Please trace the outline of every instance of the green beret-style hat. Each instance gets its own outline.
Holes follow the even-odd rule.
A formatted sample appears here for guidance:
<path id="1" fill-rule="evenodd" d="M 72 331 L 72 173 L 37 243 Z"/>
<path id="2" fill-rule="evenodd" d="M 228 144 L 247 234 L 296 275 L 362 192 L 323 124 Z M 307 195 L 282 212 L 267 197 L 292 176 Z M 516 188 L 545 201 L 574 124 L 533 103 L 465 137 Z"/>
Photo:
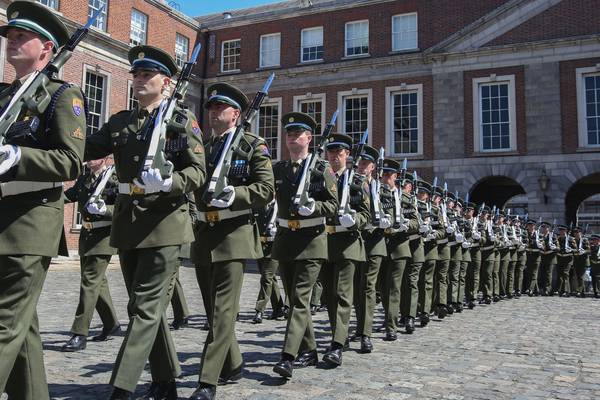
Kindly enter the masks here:
<path id="1" fill-rule="evenodd" d="M 177 64 L 170 55 L 161 49 L 152 46 L 144 45 L 132 47 L 128 53 L 128 58 L 131 65 L 130 73 L 139 70 L 157 71 L 170 77 L 176 74 L 178 70 Z"/>
<path id="2" fill-rule="evenodd" d="M 207 94 L 208 98 L 204 104 L 204 108 L 209 108 L 211 105 L 220 103 L 223 104 L 227 104 L 243 112 L 249 106 L 250 102 L 245 94 L 235 86 L 227 83 L 216 83 L 207 88 Z"/>
<path id="3" fill-rule="evenodd" d="M 309 115 L 301 112 L 289 112 L 282 117 L 282 124 L 285 130 L 288 131 L 295 130 L 299 129 L 315 133 L 316 128 L 317 124 L 315 120 Z"/>
<path id="4" fill-rule="evenodd" d="M 346 149 L 351 150 L 353 142 L 351 137 L 344 134 L 334 133 L 329 136 L 326 146 L 326 149 L 329 150 L 342 149 Z"/>

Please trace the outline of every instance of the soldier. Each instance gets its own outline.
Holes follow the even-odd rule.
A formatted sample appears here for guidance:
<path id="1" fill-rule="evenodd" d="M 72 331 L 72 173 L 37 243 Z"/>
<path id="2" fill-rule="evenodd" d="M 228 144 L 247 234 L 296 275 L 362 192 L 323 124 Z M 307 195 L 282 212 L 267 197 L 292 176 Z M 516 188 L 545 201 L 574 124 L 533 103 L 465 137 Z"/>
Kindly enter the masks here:
<path id="1" fill-rule="evenodd" d="M 310 311 L 310 295 L 322 265 L 328 256 L 328 245 L 325 227 L 325 218 L 336 214 L 338 206 L 336 180 L 328 163 L 320 159 L 316 161 L 315 169 L 311 172 L 308 190 L 309 201 L 307 205 L 300 205 L 298 211 L 292 207 L 292 198 L 296 194 L 309 154 L 309 146 L 316 128 L 316 121 L 306 114 L 294 112 L 283 115 L 282 121 L 286 134 L 286 144 L 291 159 L 274 164 L 274 170 L 278 208 L 278 230 L 273 246 L 273 257 L 278 260 L 290 306 L 284 342 L 280 360 L 272 370 L 283 377 L 291 378 L 293 368 L 302 368 L 316 365 L 318 361 L 317 350 Z"/>
<path id="2" fill-rule="evenodd" d="M 504 297 L 508 299 L 512 299 L 514 290 L 514 277 L 517 258 L 517 239 L 515 225 L 516 216 L 507 216 L 506 221 L 506 228 L 508 240 L 507 241 L 509 252 L 509 257 L 506 272 L 504 285 L 500 285 L 503 291 Z"/>
<path id="3" fill-rule="evenodd" d="M 198 386 L 190 399 L 211 399 L 215 397 L 217 383 L 241 379 L 244 362 L 235 335 L 235 324 L 239 306 L 245 264 L 247 259 L 259 259 L 263 257 L 259 231 L 255 223 L 252 209 L 264 207 L 272 200 L 274 187 L 270 153 L 263 139 L 246 132 L 239 132 L 244 136 L 239 148 L 246 152 L 247 156 L 236 154 L 229 161 L 233 167 L 229 170 L 228 185 L 224 190 L 228 195 L 222 198 L 213 198 L 209 204 L 202 200 L 207 184 L 195 192 L 200 221 L 196 230 L 196 241 L 193 245 L 193 261 L 197 267 L 196 274 L 199 285 L 204 288 L 204 297 L 209 299 L 205 303 L 209 325 L 209 332 L 203 349 Z M 204 106 L 208 111 L 209 124 L 212 130 L 212 134 L 206 145 L 208 177 L 212 175 L 219 162 L 227 137 L 235 132 L 242 113 L 249 107 L 249 100 L 237 87 L 224 83 L 217 83 L 207 88 L 208 98 Z"/>
<path id="4" fill-rule="evenodd" d="M 73 352 L 85 349 L 90 325 L 95 308 L 103 324 L 102 333 L 93 337 L 92 341 L 104 341 L 121 330 L 114 308 L 105 273 L 111 258 L 117 250 L 109 245 L 112 217 L 118 182 L 112 168 L 106 167 L 106 159 L 87 161 L 88 170 L 80 176 L 72 187 L 65 191 L 65 197 L 68 202 L 78 202 L 77 206 L 82 218 L 82 227 L 79 237 L 79 251 L 81 272 L 80 295 L 74 322 L 71 328 L 72 338 L 62 347 L 63 351 Z M 101 194 L 101 200 L 97 202 L 89 202 L 90 198 L 103 179 L 108 179 Z M 104 177 L 109 173 L 111 177 Z"/>
<path id="5" fill-rule="evenodd" d="M 464 200 L 458 198 L 454 209 L 459 216 L 458 228 L 463 236 L 463 240 L 460 244 L 462 253 L 461 252 L 462 257 L 460 266 L 459 277 L 458 295 L 456 304 L 455 305 L 456 312 L 462 312 L 464 308 L 465 290 L 467 269 L 470 262 L 471 262 L 470 250 L 471 242 L 468 240 L 471 236 L 470 227 L 465 223 L 464 212 L 465 204 Z"/>
<path id="6" fill-rule="evenodd" d="M 578 296 L 584 298 L 585 294 L 584 277 L 586 269 L 590 264 L 589 253 L 589 241 L 583 236 L 581 227 L 574 227 L 572 231 L 573 239 L 575 240 L 576 246 L 574 250 L 574 258 L 572 271 L 571 288 L 571 295 Z"/>
<path id="7" fill-rule="evenodd" d="M 497 209 L 496 216 L 495 215 L 494 233 L 496 238 L 495 255 L 493 273 L 493 301 L 497 302 L 502 299 L 503 292 L 502 285 L 505 284 L 506 277 L 505 276 L 508 267 L 509 257 L 510 258 L 507 240 L 505 220 L 506 216 L 502 210 Z"/>
<path id="8" fill-rule="evenodd" d="M 544 248 L 541 252 L 540 272 L 541 276 L 541 296 L 552 296 L 554 293 L 552 282 L 552 277 L 557 261 L 557 256 L 556 251 L 558 247 L 554 235 L 554 229 L 548 222 L 543 222 L 541 228 L 541 233 L 543 240 Z"/>
<path id="9" fill-rule="evenodd" d="M 570 293 L 570 287 L 569 274 L 573 264 L 573 252 L 576 246 L 575 241 L 568 234 L 568 227 L 564 225 L 557 225 L 558 232 L 558 236 L 557 240 L 558 244 L 557 254 L 557 273 L 558 279 L 557 286 L 557 290 L 560 296 L 569 297 Z"/>
<path id="10" fill-rule="evenodd" d="M 482 211 L 481 207 L 478 216 L 474 215 L 476 204 L 468 201 L 465 205 L 465 233 L 469 239 L 470 245 L 468 250 L 470 259 L 467 266 L 465 282 L 465 298 L 467 307 L 472 310 L 475 306 L 475 302 L 479 288 L 480 281 L 481 259 L 481 251 L 480 246 L 482 235 L 485 225 L 481 217 Z"/>
<path id="11" fill-rule="evenodd" d="M 515 229 L 517 245 L 517 260 L 515 265 L 514 284 L 515 297 L 520 298 L 523 290 L 524 274 L 527 259 L 526 250 L 528 242 L 528 236 L 526 230 L 522 229 L 521 224 L 521 220 L 517 217 L 514 222 L 515 224 Z"/>
<path id="12" fill-rule="evenodd" d="M 600 298 L 600 234 L 592 234 L 590 237 L 590 261 L 592 281 L 593 290 L 595 298 Z"/>
<path id="13" fill-rule="evenodd" d="M 130 318 L 126 337 L 120 348 L 110 382 L 113 387 L 111 399 L 129 399 L 149 358 L 153 384 L 143 398 L 177 398 L 175 379 L 181 372 L 165 315 L 171 294 L 170 289 L 177 272 L 181 245 L 192 240 L 192 228 L 185 194 L 195 190 L 203 183 L 205 176 L 201 133 L 194 115 L 181 105 L 176 106 L 176 114 L 184 127 L 181 134 L 179 126 L 167 128 L 167 157 L 174 165 L 173 175 L 164 179 L 158 169 L 141 170 L 151 136 L 149 127 L 177 69 L 177 65 L 170 55 L 160 49 L 149 46 L 137 46 L 129 50 L 128 58 L 132 66 L 134 95 L 139 101 L 138 107 L 130 111 L 122 111 L 114 115 L 94 134 L 88 137 L 86 148 L 86 159 L 93 159 L 113 154 L 119 183 L 119 194 L 115 205 L 110 244 L 118 249 L 122 272 L 129 295 L 128 311 Z"/>
<path id="14" fill-rule="evenodd" d="M 541 252 L 544 246 L 542 237 L 539 231 L 540 227 L 536 228 L 536 221 L 529 219 L 526 224 L 527 239 L 526 262 L 526 272 L 527 278 L 525 286 L 527 294 L 531 297 L 539 295 L 538 280 L 538 273 L 541 257 Z"/>
<path id="15" fill-rule="evenodd" d="M 496 236 L 494 232 L 493 219 L 489 207 L 485 206 L 481 213 L 481 221 L 483 228 L 481 232 L 482 236 L 480 240 L 481 264 L 481 285 L 483 296 L 480 303 L 491 304 L 493 293 L 493 272 L 495 264 L 495 248 Z"/>
<path id="16" fill-rule="evenodd" d="M 460 207 L 456 207 L 459 199 L 452 193 L 448 193 L 446 199 L 448 221 L 449 225 L 447 229 L 449 236 L 447 245 L 450 250 L 450 255 L 448 275 L 448 279 L 447 308 L 448 314 L 453 314 L 453 312 L 458 310 L 459 297 L 458 299 L 460 279 L 460 271 L 462 260 L 462 244 L 464 241 L 464 236 L 460 229 L 459 223 L 461 219 L 459 212 Z"/>
<path id="17" fill-rule="evenodd" d="M 377 279 L 383 258 L 387 256 L 384 234 L 384 230 L 390 227 L 393 216 L 389 215 L 389 210 L 382 210 L 380 198 L 380 184 L 373 175 L 379 155 L 376 149 L 365 145 L 358 167 L 357 173 L 366 179 L 371 209 L 370 221 L 361 233 L 364 240 L 367 262 L 359 263 L 355 272 L 354 287 L 354 304 L 356 315 L 356 329 L 354 337 L 361 341 L 361 353 L 371 353 L 374 347 L 371 341 L 372 329 L 376 299 L 376 287 Z M 375 208 L 379 203 L 379 221 L 376 217 Z"/>
<path id="18" fill-rule="evenodd" d="M 36 307 L 51 259 L 59 254 L 59 244 L 64 245 L 62 182 L 76 179 L 81 172 L 86 124 L 82 92 L 75 86 L 52 77 L 45 86 L 54 103 L 40 114 L 30 111 L 20 117 L 7 132 L 0 132 L 10 138 L 0 149 L 0 282 L 0 393 L 6 392 L 10 398 L 43 400 L 49 398 Z M 14 67 L 16 79 L 0 89 L 0 108 L 4 109 L 26 78 L 32 73 L 43 69 L 58 49 L 66 43 L 69 37 L 66 27 L 48 8 L 34 2 L 16 1 L 10 4 L 5 12 L 9 23 L 0 27 L 0 34 L 7 39 L 5 58 Z"/>
<path id="19" fill-rule="evenodd" d="M 260 281 L 260 288 L 255 306 L 255 315 L 253 319 L 254 323 L 258 324 L 262 323 L 264 310 L 270 299 L 272 310 L 271 319 L 276 319 L 284 316 L 284 304 L 276 277 L 278 268 L 278 262 L 271 257 L 272 247 L 277 229 L 276 223 L 277 209 L 275 199 L 269 205 L 255 211 L 255 217 L 259 229 L 263 254 L 263 258 L 257 260 L 258 268 L 261 276 Z"/>

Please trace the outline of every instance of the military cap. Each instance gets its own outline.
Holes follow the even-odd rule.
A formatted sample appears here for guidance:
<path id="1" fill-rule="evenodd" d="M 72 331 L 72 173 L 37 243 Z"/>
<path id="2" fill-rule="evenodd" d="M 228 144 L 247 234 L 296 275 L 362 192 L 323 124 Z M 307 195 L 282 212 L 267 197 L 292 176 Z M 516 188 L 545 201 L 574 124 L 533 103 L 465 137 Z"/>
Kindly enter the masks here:
<path id="1" fill-rule="evenodd" d="M 400 166 L 400 165 L 396 160 L 390 159 L 384 159 L 382 168 L 384 172 L 391 173 L 397 173 Z"/>
<path id="2" fill-rule="evenodd" d="M 537 223 L 537 221 L 532 219 L 528 219 L 526 222 L 527 225 L 531 224 L 536 225 Z"/>
<path id="3" fill-rule="evenodd" d="M 213 104 L 218 103 L 227 104 L 243 112 L 248 107 L 250 103 L 246 95 L 235 86 L 225 83 L 217 83 L 208 87 L 207 92 L 208 98 L 204 104 L 204 108 L 208 108 Z"/>
<path id="4" fill-rule="evenodd" d="M 443 188 L 442 188 L 438 186 L 434 186 L 433 188 L 432 186 L 432 195 L 436 195 L 440 197 L 443 197 L 444 193 L 443 192 Z"/>
<path id="5" fill-rule="evenodd" d="M 544 221 L 540 223 L 540 226 L 546 226 L 550 227 L 552 225 L 548 222 Z"/>
<path id="6" fill-rule="evenodd" d="M 452 201 L 456 202 L 456 197 L 454 193 L 448 191 L 446 195 L 447 199 Z"/>
<path id="7" fill-rule="evenodd" d="M 432 190 L 431 184 L 423 180 L 419 179 L 416 183 L 416 187 L 417 191 L 422 191 L 431 194 L 431 190 Z"/>
<path id="8" fill-rule="evenodd" d="M 145 45 L 132 47 L 128 53 L 128 58 L 131 65 L 130 73 L 139 70 L 157 71 L 170 77 L 176 74 L 178 70 L 177 64 L 169 54 L 162 50 L 156 47 Z"/>
<path id="9" fill-rule="evenodd" d="M 595 240 L 600 240 L 600 234 L 592 234 L 590 237 L 590 239 Z"/>
<path id="10" fill-rule="evenodd" d="M 481 212 L 483 213 L 487 213 L 487 214 L 491 213 L 491 211 L 490 207 L 486 205 L 487 206 L 484 206 Z"/>
<path id="11" fill-rule="evenodd" d="M 289 112 L 282 117 L 282 125 L 286 131 L 298 129 L 306 130 L 314 133 L 316 129 L 317 124 L 315 120 L 309 115 L 301 112 Z"/>
<path id="12" fill-rule="evenodd" d="M 51 9 L 37 2 L 23 1 L 16 1 L 8 5 L 6 12 L 8 20 L 7 24 L 0 27 L 0 36 L 6 37 L 7 31 L 11 28 L 18 28 L 30 31 L 40 35 L 54 43 L 54 51 L 66 44 L 69 39 L 69 34 L 66 27 Z"/>
<path id="13" fill-rule="evenodd" d="M 568 227 L 566 225 L 560 224 L 555 227 L 559 230 L 568 230 Z"/>
<path id="14" fill-rule="evenodd" d="M 399 173 L 402 173 L 404 171 L 404 175 L 402 176 L 401 181 L 400 183 L 402 187 L 410 183 L 410 184 L 414 185 L 415 182 L 414 175 L 413 173 L 405 172 L 404 170 L 399 170 Z"/>
<path id="15" fill-rule="evenodd" d="M 581 232 L 582 230 L 582 228 L 578 226 L 574 226 L 571 231 L 573 233 L 577 232 Z"/>
<path id="16" fill-rule="evenodd" d="M 455 204 L 456 205 L 460 207 L 460 208 L 464 208 L 464 200 L 460 198 L 457 198 Z"/>
<path id="17" fill-rule="evenodd" d="M 506 216 L 505 211 L 501 209 L 497 209 L 497 214 L 495 214 L 499 217 L 503 217 L 505 218 Z"/>
<path id="18" fill-rule="evenodd" d="M 379 152 L 374 148 L 370 146 L 366 145 L 365 145 L 361 154 L 362 158 L 369 161 L 376 162 L 379 157 Z"/>
<path id="19" fill-rule="evenodd" d="M 352 147 L 352 139 L 349 135 L 334 133 L 329 136 L 327 140 L 326 149 L 329 150 L 345 149 L 350 150 Z"/>
<path id="20" fill-rule="evenodd" d="M 466 202 L 464 208 L 467 210 L 471 209 L 475 210 L 477 207 L 477 205 L 475 203 L 471 202 Z"/>

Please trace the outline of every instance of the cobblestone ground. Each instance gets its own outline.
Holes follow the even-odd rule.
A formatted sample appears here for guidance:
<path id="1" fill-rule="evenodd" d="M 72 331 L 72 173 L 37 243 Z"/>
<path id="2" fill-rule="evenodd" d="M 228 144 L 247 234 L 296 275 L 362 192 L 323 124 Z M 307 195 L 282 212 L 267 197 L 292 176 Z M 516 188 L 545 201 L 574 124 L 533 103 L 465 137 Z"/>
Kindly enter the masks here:
<path id="1" fill-rule="evenodd" d="M 420 328 L 412 335 L 399 335 L 399 340 L 391 343 L 382 341 L 383 333 L 374 333 L 374 353 L 367 355 L 357 353 L 358 343 L 352 343 L 353 350 L 344 353 L 343 367 L 327 371 L 323 366 L 295 371 L 293 379 L 287 383 L 271 372 L 282 346 L 285 322 L 267 320 L 261 325 L 252 325 L 253 307 L 258 288 L 258 275 L 250 270 L 245 277 L 241 308 L 241 318 L 235 329 L 244 355 L 247 371 L 241 382 L 217 388 L 218 399 L 547 399 L 600 399 L 600 300 L 567 298 L 523 298 L 475 308 L 439 321 L 434 319 L 427 328 Z M 79 271 L 77 262 L 60 261 L 51 267 L 38 307 L 51 397 L 59 399 L 102 399 L 108 396 L 110 371 L 123 337 L 103 343 L 89 342 L 86 350 L 78 353 L 61 353 L 59 348 L 69 337 L 69 330 L 78 300 Z M 192 313 L 190 327 L 173 333 L 183 370 L 178 386 L 180 398 L 187 398 L 195 387 L 201 351 L 206 334 L 200 327 L 205 320 L 201 298 L 192 268 L 181 268 L 181 278 Z M 118 265 L 113 265 L 108 271 L 111 290 L 121 322 L 125 327 L 127 298 Z M 329 337 L 326 311 L 314 316 L 320 353 L 327 347 Z M 145 371 L 138 386 L 138 395 L 148 387 L 149 373 Z M 92 334 L 101 327 L 96 316 L 92 324 Z M 377 311 L 376 327 L 381 324 L 381 310 Z"/>

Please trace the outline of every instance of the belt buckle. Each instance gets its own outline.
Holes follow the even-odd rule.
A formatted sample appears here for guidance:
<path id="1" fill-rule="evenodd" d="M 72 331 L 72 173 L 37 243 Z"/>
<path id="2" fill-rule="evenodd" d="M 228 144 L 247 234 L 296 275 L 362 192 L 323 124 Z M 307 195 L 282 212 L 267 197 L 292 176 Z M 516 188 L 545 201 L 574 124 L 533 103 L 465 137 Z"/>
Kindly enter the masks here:
<path id="1" fill-rule="evenodd" d="M 336 233 L 336 228 L 335 226 L 327 225 L 326 226 L 326 231 L 329 235 L 330 234 Z"/>
<path id="2" fill-rule="evenodd" d="M 218 211 L 207 211 L 205 215 L 206 215 L 206 221 L 210 223 L 212 223 L 219 222 L 220 220 L 219 216 Z"/>
<path id="3" fill-rule="evenodd" d="M 135 194 L 137 195 L 141 195 L 145 194 L 145 190 L 142 188 L 134 184 L 130 184 L 130 193 L 131 195 Z"/>
<path id="4" fill-rule="evenodd" d="M 288 228 L 293 231 L 295 231 L 301 228 L 301 224 L 300 220 L 288 220 Z"/>
<path id="5" fill-rule="evenodd" d="M 93 227 L 93 223 L 89 221 L 85 221 L 82 223 L 82 227 L 88 231 L 90 231 Z"/>

